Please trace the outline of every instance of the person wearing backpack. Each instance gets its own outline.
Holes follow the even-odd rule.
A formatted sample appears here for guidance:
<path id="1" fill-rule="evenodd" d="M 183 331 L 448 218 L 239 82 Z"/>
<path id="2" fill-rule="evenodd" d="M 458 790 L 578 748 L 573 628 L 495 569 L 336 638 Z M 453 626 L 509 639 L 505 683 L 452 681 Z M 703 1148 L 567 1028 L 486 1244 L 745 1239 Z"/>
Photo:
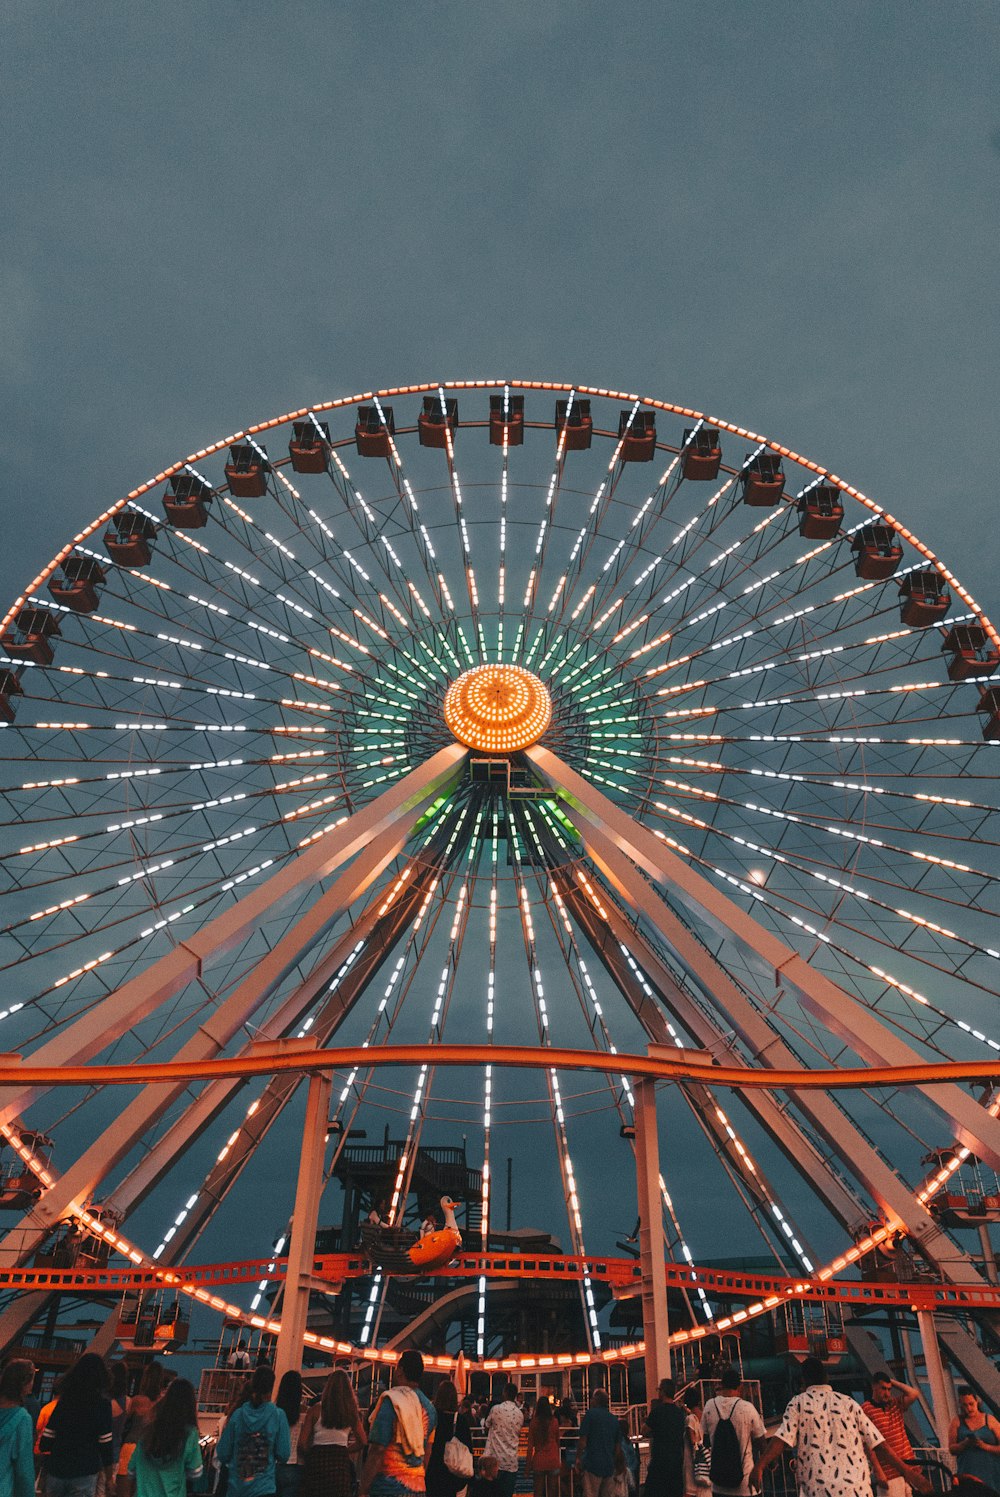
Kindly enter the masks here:
<path id="1" fill-rule="evenodd" d="M 767 1434 L 760 1414 L 754 1405 L 740 1396 L 742 1381 L 738 1368 L 728 1367 L 721 1373 L 717 1395 L 707 1400 L 702 1417 L 703 1436 L 711 1452 L 710 1474 L 713 1493 L 720 1497 L 749 1497 L 748 1478 L 754 1466 L 754 1442 L 763 1440 Z"/>

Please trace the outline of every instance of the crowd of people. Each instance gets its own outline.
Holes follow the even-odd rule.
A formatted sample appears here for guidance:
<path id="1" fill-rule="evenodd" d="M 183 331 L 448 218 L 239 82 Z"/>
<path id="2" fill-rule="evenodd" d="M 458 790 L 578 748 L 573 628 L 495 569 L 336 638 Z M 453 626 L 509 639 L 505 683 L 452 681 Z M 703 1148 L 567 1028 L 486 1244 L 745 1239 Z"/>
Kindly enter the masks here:
<path id="1" fill-rule="evenodd" d="M 899 1497 L 931 1492 L 932 1484 L 915 1459 L 903 1414 L 919 1396 L 916 1390 L 884 1373 L 874 1377 L 869 1398 L 863 1404 L 830 1386 L 828 1370 L 819 1359 L 810 1357 L 800 1367 L 804 1390 L 790 1399 L 778 1427 L 769 1438 L 757 1407 L 742 1395 L 742 1381 L 738 1369 L 722 1369 L 714 1394 L 702 1403 L 698 1384 L 687 1389 L 679 1402 L 674 1381 L 663 1381 L 643 1427 L 651 1446 L 643 1497 L 747 1497 L 762 1490 L 765 1472 L 785 1455 L 794 1461 L 794 1485 L 799 1497 Z M 1000 1423 L 980 1409 L 977 1395 L 964 1388 L 959 1395 L 961 1414 L 951 1425 L 948 1448 L 956 1460 L 961 1497 L 995 1497 L 1000 1490 Z M 610 1487 L 588 1497 L 615 1497 Z"/>
<path id="2" fill-rule="evenodd" d="M 612 1412 L 606 1391 L 596 1389 L 581 1420 L 569 1399 L 557 1405 L 544 1396 L 528 1408 L 514 1383 L 494 1402 L 476 1403 L 443 1378 L 430 1401 L 422 1389 L 423 1358 L 411 1349 L 399 1358 L 393 1387 L 379 1390 L 366 1420 L 346 1371 L 330 1372 L 319 1399 L 308 1406 L 300 1373 L 286 1371 L 276 1391 L 273 1368 L 230 1360 L 246 1376 L 217 1433 L 212 1474 L 202 1488 L 217 1497 L 513 1497 L 521 1468 L 522 1437 L 534 1497 L 562 1497 L 575 1485 L 581 1497 L 627 1497 L 639 1487 L 639 1454 L 626 1423 Z M 703 1404 L 700 1382 L 679 1392 L 671 1379 L 663 1380 L 642 1424 L 650 1448 L 641 1497 L 749 1497 L 762 1489 L 765 1474 L 783 1455 L 792 1457 L 798 1497 L 908 1497 L 932 1490 L 915 1457 L 903 1416 L 919 1394 L 887 1373 L 876 1375 L 864 1404 L 832 1388 L 823 1362 L 809 1357 L 801 1366 L 803 1390 L 789 1401 L 777 1429 L 768 1437 L 758 1408 L 744 1395 L 739 1370 L 723 1367 Z M 67 1372 L 44 1407 L 32 1394 L 36 1368 L 27 1360 L 11 1360 L 0 1373 L 0 1497 L 186 1497 L 204 1472 L 193 1384 L 150 1362 L 131 1396 L 126 1366 L 87 1352 Z M 1000 1497 L 1000 1421 L 981 1409 L 975 1393 L 963 1388 L 948 1437 L 962 1497 Z M 473 1436 L 485 1446 L 476 1461 Z"/>

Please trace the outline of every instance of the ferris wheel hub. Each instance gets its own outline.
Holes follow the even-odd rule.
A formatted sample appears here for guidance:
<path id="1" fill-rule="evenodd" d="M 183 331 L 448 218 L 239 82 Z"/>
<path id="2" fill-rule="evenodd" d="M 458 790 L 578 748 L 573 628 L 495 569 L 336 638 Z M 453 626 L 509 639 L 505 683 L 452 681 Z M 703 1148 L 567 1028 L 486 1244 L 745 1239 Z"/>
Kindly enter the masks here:
<path id="1" fill-rule="evenodd" d="M 486 753 L 505 754 L 526 748 L 537 742 L 550 724 L 552 713 L 551 697 L 546 687 L 536 675 L 518 666 L 493 664 L 473 668 L 459 676 L 447 689 L 443 707 L 446 724 L 456 739 L 466 747 Z"/>

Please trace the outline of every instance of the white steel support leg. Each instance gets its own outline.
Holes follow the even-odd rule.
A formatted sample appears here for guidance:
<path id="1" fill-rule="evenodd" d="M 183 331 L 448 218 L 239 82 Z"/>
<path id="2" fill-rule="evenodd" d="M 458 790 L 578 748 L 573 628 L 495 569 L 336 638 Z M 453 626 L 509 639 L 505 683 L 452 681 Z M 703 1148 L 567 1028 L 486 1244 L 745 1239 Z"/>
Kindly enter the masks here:
<path id="1" fill-rule="evenodd" d="M 655 1088 L 652 1077 L 636 1081 L 634 1086 L 635 1156 L 639 1226 L 639 1240 L 647 1402 L 654 1398 L 660 1381 L 670 1376 L 670 1362 L 667 1290 L 664 1269 L 663 1230 L 660 1196 L 660 1177 Z"/>
<path id="2" fill-rule="evenodd" d="M 275 1371 L 277 1382 L 287 1370 L 301 1370 L 310 1292 L 311 1274 L 323 1182 L 324 1162 L 332 1080 L 330 1073 L 312 1075 L 309 1081 L 304 1128 L 282 1306 L 281 1327 L 276 1348 Z"/>
<path id="3" fill-rule="evenodd" d="M 549 750 L 536 746 L 527 750 L 527 757 L 572 808 L 584 837 L 613 845 L 710 926 L 725 933 L 764 960 L 779 980 L 795 992 L 803 1006 L 869 1064 L 916 1065 L 924 1058 L 884 1024 L 873 1012 L 761 925 L 646 828 L 625 813 Z M 945 1116 L 955 1137 L 995 1169 L 1000 1169 L 1000 1122 L 957 1085 L 919 1086 L 933 1107 Z"/>
<path id="4" fill-rule="evenodd" d="M 933 1311 L 917 1311 L 917 1321 L 923 1349 L 925 1367 L 931 1398 L 936 1433 L 939 1446 L 946 1449 L 951 1412 L 947 1378 L 936 1331 Z"/>

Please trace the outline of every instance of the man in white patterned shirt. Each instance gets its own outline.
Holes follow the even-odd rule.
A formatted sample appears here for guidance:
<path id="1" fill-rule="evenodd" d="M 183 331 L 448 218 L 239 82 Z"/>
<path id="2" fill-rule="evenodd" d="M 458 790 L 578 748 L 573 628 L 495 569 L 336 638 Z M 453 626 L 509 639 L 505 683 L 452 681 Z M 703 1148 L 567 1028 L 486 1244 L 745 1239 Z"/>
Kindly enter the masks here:
<path id="1" fill-rule="evenodd" d="M 515 1385 L 509 1383 L 505 1389 L 503 1401 L 491 1408 L 484 1423 L 487 1434 L 484 1456 L 496 1459 L 499 1467 L 498 1481 L 501 1497 L 513 1497 L 519 1466 L 519 1444 L 523 1421 L 523 1413 L 516 1401 L 518 1391 Z"/>
<path id="2" fill-rule="evenodd" d="M 886 1444 L 882 1435 L 856 1402 L 847 1395 L 835 1392 L 829 1383 L 827 1370 L 818 1358 L 810 1357 L 803 1362 L 801 1372 L 806 1390 L 792 1398 L 786 1408 L 781 1425 L 760 1456 L 750 1475 L 750 1488 L 760 1490 L 763 1472 L 790 1448 L 796 1457 L 796 1484 L 800 1497 L 870 1497 L 872 1487 L 868 1453 L 876 1450 L 879 1463 L 907 1476 L 906 1467 Z"/>

